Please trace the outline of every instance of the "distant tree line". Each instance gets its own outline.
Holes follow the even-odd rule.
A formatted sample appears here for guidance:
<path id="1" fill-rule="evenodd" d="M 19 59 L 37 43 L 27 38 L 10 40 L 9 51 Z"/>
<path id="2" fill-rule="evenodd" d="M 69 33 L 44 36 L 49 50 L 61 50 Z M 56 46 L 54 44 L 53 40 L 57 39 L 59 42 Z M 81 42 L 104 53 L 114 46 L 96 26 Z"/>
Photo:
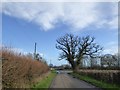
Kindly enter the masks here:
<path id="1" fill-rule="evenodd" d="M 81 67 L 79 68 L 86 68 L 89 69 L 87 68 L 94 69 L 120 69 L 120 59 L 118 55 L 119 54 L 113 54 L 115 55 L 109 54 L 105 54 L 100 56 L 99 56 L 95 58 L 88 58 L 90 57 L 83 58 Z"/>

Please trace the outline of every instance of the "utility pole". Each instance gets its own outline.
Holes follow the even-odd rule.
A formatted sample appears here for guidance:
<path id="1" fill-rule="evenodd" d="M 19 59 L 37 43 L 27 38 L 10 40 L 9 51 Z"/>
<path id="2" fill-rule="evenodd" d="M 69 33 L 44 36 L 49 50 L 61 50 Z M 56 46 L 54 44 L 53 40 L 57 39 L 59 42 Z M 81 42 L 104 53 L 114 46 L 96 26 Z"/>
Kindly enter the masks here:
<path id="1" fill-rule="evenodd" d="M 37 43 L 35 41 L 35 45 L 34 54 L 34 59 L 36 59 L 36 47 Z"/>
<path id="2" fill-rule="evenodd" d="M 53 65 L 50 58 L 50 68 L 53 68 Z"/>
<path id="3" fill-rule="evenodd" d="M 50 60 L 50 66 L 51 64 L 51 58 Z"/>

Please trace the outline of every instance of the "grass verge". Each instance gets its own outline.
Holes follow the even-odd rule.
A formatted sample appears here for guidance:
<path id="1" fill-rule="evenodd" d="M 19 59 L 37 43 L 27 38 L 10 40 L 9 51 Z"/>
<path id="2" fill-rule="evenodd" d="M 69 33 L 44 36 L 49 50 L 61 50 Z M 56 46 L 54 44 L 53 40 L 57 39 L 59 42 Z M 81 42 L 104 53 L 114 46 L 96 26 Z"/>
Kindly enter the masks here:
<path id="1" fill-rule="evenodd" d="M 40 82 L 37 83 L 39 84 L 34 85 L 32 88 L 32 90 L 36 90 L 41 88 L 42 89 L 48 89 L 49 88 L 52 81 L 55 76 L 56 76 L 56 72 L 55 71 L 51 71 L 49 75 L 48 76 L 43 78 Z"/>
<path id="2" fill-rule="evenodd" d="M 93 78 L 87 76 L 83 76 L 76 73 L 68 73 L 71 75 L 74 77 L 75 77 L 81 80 L 85 81 L 89 83 L 91 83 L 91 84 L 103 89 L 104 90 L 120 90 L 120 86 L 114 84 L 110 84 L 102 81 L 99 81 Z"/>

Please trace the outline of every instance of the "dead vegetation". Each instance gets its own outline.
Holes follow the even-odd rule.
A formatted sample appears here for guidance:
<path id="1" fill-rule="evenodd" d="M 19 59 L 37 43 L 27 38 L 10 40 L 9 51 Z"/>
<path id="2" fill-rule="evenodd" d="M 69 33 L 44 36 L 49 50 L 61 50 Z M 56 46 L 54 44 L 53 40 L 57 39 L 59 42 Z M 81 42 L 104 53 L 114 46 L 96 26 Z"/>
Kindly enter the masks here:
<path id="1" fill-rule="evenodd" d="M 1 51 L 0 49 L 0 55 L 2 52 L 2 58 L 1 56 L 2 60 L 2 82 L 3 88 L 30 88 L 30 86 L 37 82 L 36 80 L 49 71 L 49 69 L 47 65 L 47 64 L 44 63 L 39 61 L 34 60 L 31 58 L 25 55 L 22 55 L 14 52 L 14 51 L 4 48 L 3 47 Z"/>

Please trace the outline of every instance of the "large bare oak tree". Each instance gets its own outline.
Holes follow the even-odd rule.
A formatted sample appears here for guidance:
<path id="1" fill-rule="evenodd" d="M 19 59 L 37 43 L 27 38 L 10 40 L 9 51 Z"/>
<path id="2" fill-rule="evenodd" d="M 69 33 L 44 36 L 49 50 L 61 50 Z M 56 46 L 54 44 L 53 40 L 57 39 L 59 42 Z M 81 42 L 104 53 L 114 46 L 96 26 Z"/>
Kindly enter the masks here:
<path id="1" fill-rule="evenodd" d="M 62 51 L 61 55 L 60 53 L 60 58 L 58 59 L 62 60 L 60 59 L 65 59 L 71 64 L 73 71 L 78 71 L 79 69 L 80 63 L 84 56 L 87 55 L 91 57 L 96 57 L 96 56 L 102 49 L 102 47 L 99 47 L 101 46 L 95 43 L 94 42 L 95 38 L 93 37 L 88 36 L 84 37 L 81 37 L 75 36 L 72 34 L 67 34 L 61 37 L 56 40 L 57 41 L 56 48 Z"/>

